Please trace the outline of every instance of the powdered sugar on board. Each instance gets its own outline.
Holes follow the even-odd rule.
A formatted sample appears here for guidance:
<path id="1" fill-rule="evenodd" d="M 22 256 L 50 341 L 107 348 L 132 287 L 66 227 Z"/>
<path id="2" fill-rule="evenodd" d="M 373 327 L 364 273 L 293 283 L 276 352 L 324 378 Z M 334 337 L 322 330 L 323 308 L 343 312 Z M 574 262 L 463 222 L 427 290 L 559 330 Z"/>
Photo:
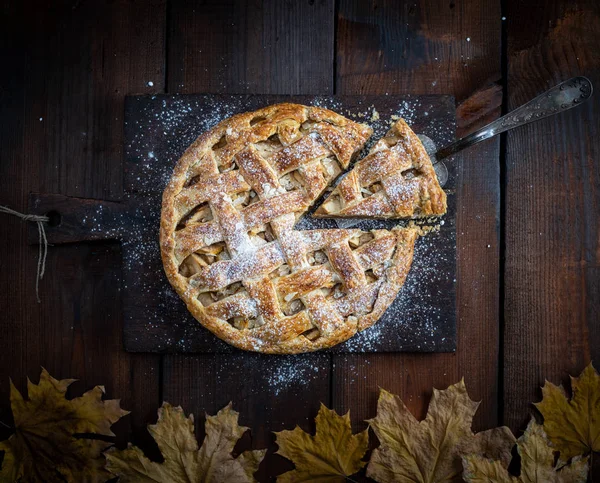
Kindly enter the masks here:
<path id="1" fill-rule="evenodd" d="M 417 131 L 430 137 L 440 146 L 453 140 L 453 101 L 439 96 L 413 97 L 346 98 L 263 96 L 191 96 L 148 96 L 128 98 L 126 110 L 126 172 L 125 183 L 132 212 L 128 216 L 122 233 L 115 233 L 115 238 L 123 238 L 125 305 L 126 320 L 125 335 L 126 349 L 134 351 L 188 352 L 237 352 L 204 329 L 191 316 L 164 276 L 158 242 L 158 232 L 162 191 L 168 182 L 177 159 L 198 136 L 231 115 L 278 102 L 290 101 L 327 107 L 353 119 L 371 125 L 375 132 L 366 150 L 389 129 L 391 123 L 401 116 Z M 453 191 L 455 176 L 453 171 L 447 188 L 450 211 L 438 233 L 432 233 L 418 241 L 413 266 L 406 283 L 395 302 L 378 323 L 332 351 L 339 352 L 420 351 L 447 351 L 455 348 L 455 262 L 454 198 Z M 269 383 L 275 387 L 279 381 L 310 380 L 314 372 L 308 363 L 302 370 L 302 355 L 294 358 L 280 358 L 291 361 L 269 372 Z M 306 216 L 297 224 L 296 229 L 337 228 L 333 220 L 319 220 Z M 362 221 L 358 228 L 390 228 L 398 224 L 394 222 Z"/>

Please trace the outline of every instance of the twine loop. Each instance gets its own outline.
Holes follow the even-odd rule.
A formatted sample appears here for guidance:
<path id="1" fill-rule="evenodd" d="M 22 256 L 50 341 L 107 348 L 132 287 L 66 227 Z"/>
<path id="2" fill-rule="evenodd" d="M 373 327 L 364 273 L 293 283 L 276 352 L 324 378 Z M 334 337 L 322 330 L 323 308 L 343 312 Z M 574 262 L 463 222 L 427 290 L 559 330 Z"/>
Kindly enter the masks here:
<path id="1" fill-rule="evenodd" d="M 35 284 L 37 303 L 41 302 L 39 295 L 39 282 L 43 277 L 45 272 L 48 244 L 44 226 L 49 220 L 48 216 L 21 213 L 4 206 L 0 206 L 0 212 L 12 215 L 17 217 L 24 221 L 34 222 L 37 224 L 39 239 L 39 245 L 37 267 L 36 286 Z"/>

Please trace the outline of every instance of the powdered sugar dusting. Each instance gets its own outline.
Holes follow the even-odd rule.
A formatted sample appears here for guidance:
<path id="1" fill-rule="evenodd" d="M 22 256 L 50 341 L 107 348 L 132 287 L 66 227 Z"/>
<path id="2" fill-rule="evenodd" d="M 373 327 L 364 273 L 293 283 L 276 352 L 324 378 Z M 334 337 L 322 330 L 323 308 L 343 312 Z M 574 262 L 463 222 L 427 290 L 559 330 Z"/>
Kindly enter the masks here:
<path id="1" fill-rule="evenodd" d="M 285 397 L 294 396 L 305 398 L 307 389 L 314 390 L 323 390 L 323 397 L 326 397 L 328 374 L 331 367 L 331 354 L 317 353 L 294 355 L 286 355 L 268 356 L 260 354 L 236 352 L 218 359 L 218 364 L 215 368 L 216 390 L 220 392 L 220 388 L 236 387 L 239 397 L 243 397 L 248 394 L 260 395 L 264 397 Z M 240 378 L 241 373 L 244 377 Z"/>
<path id="2" fill-rule="evenodd" d="M 305 386 L 321 377 L 320 370 L 320 364 L 315 364 L 314 357 L 307 357 L 302 354 L 297 356 L 288 356 L 278 357 L 278 363 L 266 377 L 268 385 L 275 396 L 286 390 L 291 386 L 296 385 Z"/>

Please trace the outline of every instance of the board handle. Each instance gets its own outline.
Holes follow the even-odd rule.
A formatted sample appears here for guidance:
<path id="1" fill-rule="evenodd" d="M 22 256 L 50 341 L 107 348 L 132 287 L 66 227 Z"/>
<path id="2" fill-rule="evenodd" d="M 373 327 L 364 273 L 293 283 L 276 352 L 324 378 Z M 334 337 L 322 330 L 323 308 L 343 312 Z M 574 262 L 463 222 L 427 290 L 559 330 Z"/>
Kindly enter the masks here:
<path id="1" fill-rule="evenodd" d="M 44 226 L 49 244 L 61 244 L 87 241 L 110 240 L 119 240 L 124 237 L 128 207 L 123 203 L 72 197 L 56 194 L 30 193 L 28 203 L 28 213 L 47 216 L 49 220 Z M 28 240 L 29 244 L 37 244 L 39 235 L 35 224 L 29 224 Z"/>

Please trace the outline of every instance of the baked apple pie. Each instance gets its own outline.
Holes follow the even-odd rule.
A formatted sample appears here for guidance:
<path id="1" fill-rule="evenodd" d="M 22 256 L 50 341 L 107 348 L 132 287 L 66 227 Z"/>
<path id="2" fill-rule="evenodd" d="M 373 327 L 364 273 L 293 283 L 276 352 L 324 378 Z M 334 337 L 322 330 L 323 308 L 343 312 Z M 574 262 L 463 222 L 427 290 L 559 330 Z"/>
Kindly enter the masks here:
<path id="1" fill-rule="evenodd" d="M 372 132 L 368 126 L 354 122 L 326 109 L 292 104 L 280 104 L 229 118 L 202 135 L 187 150 L 177 164 L 163 196 L 160 238 L 162 258 L 167 277 L 196 319 L 223 340 L 242 349 L 268 353 L 298 353 L 326 348 L 344 341 L 357 332 L 373 325 L 393 301 L 404 282 L 411 265 L 417 232 L 413 229 L 374 230 L 369 232 L 353 229 L 293 230 L 296 222 L 360 151 Z"/>

